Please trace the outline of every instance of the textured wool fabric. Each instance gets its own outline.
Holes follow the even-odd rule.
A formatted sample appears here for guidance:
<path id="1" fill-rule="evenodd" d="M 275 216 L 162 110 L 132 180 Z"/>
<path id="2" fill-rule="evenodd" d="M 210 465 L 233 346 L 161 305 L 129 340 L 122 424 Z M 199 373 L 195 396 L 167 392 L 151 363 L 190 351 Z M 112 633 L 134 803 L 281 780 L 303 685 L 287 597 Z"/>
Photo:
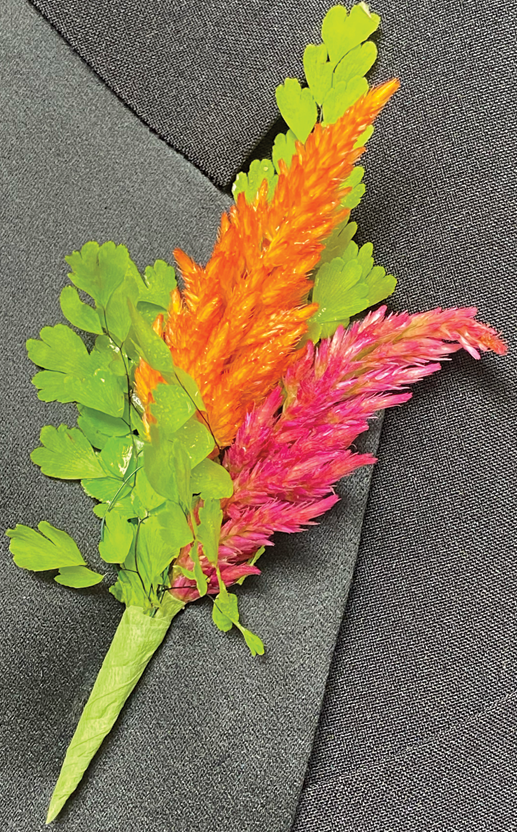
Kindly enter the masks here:
<path id="1" fill-rule="evenodd" d="M 254 0 L 223 2 L 214 0 L 162 0 L 155 2 L 121 0 L 32 0 L 37 7 L 79 53 L 99 74 L 112 90 L 164 139 L 209 176 L 217 185 L 227 188 L 255 146 L 272 125 L 278 114 L 272 90 L 288 76 L 302 77 L 302 56 L 305 45 L 319 36 L 320 22 L 333 0 Z"/>
<path id="2" fill-rule="evenodd" d="M 248 579 L 240 591 L 242 620 L 265 639 L 267 656 L 253 660 L 239 635 L 219 633 L 210 621 L 210 601 L 192 605 L 178 617 L 56 827 L 67 832 L 192 832 L 289 831 L 314 735 L 330 661 L 356 555 L 371 470 L 364 469 L 340 488 L 344 500 L 327 516 L 324 523 L 303 535 L 279 538 L 274 550 L 263 556 L 264 576 Z M 127 243 L 140 269 L 179 245 L 201 261 L 209 257 L 221 211 L 230 203 L 192 166 L 155 136 L 120 102 L 25 0 L 5 0 L 0 9 L 2 194 L 1 202 L 2 372 L 2 507 L 3 529 L 18 522 L 33 526 L 43 518 L 71 533 L 92 567 L 111 573 L 96 553 L 100 526 L 79 484 L 45 478 L 28 458 L 43 424 L 74 423 L 74 407 L 39 402 L 30 381 L 35 370 L 26 357 L 24 343 L 45 325 L 62 321 L 57 297 L 66 280 L 65 254 L 92 238 Z M 46 809 L 67 747 L 123 610 L 108 592 L 107 582 L 80 592 L 56 585 L 51 576 L 17 570 L 2 536 L 0 610 L 2 672 L 0 682 L 0 827 L 11 832 L 43 831 Z M 369 434 L 369 450 L 375 449 L 380 421 Z"/>

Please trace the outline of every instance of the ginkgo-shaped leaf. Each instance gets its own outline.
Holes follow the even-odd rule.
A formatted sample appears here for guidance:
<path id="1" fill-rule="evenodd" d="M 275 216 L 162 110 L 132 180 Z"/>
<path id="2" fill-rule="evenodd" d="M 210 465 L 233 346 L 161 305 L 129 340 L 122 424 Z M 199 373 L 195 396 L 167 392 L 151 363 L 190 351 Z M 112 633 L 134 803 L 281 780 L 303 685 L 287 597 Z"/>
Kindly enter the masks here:
<path id="1" fill-rule="evenodd" d="M 46 521 L 41 521 L 38 525 L 39 532 L 23 524 L 17 524 L 14 529 L 9 529 L 6 533 L 11 539 L 10 548 L 17 566 L 35 571 L 42 571 L 74 566 L 83 566 L 85 562 L 74 540 L 64 531 L 56 528 Z"/>
<path id="2" fill-rule="evenodd" d="M 320 258 L 319 269 L 325 263 L 330 262 L 335 258 L 343 255 L 352 239 L 357 231 L 358 225 L 354 222 L 349 222 L 347 218 L 343 223 L 339 225 L 325 243 L 325 247 Z"/>
<path id="3" fill-rule="evenodd" d="M 330 60 L 335 64 L 348 52 L 368 38 L 378 27 L 380 23 L 380 17 L 376 14 L 370 13 L 366 3 L 360 3 L 352 7 L 349 14 L 344 6 L 338 5 L 331 8 L 326 14 L 322 24 L 322 38 L 328 50 Z"/>
<path id="4" fill-rule="evenodd" d="M 202 544 L 204 553 L 208 560 L 213 564 L 217 564 L 220 533 L 223 514 L 220 505 L 220 501 L 216 499 L 205 499 L 203 505 L 199 511 L 199 524 L 196 530 L 196 539 Z"/>
<path id="5" fill-rule="evenodd" d="M 264 180 L 268 182 L 268 197 L 271 198 L 274 192 L 276 184 L 278 178 L 275 171 L 275 166 L 271 160 L 264 159 L 262 160 L 255 160 L 251 163 L 248 174 L 242 173 L 238 175 L 232 188 L 232 193 L 235 199 L 240 192 L 244 192 L 247 202 L 252 202 L 255 198 Z"/>
<path id="6" fill-rule="evenodd" d="M 168 501 L 158 510 L 141 521 L 138 542 L 138 567 L 146 584 L 154 585 L 161 581 L 161 576 L 173 560 L 179 553 L 181 547 L 185 546 L 192 541 L 193 535 L 188 523 L 184 512 L 178 504 Z"/>
<path id="7" fill-rule="evenodd" d="M 73 284 L 91 296 L 101 308 L 105 308 L 114 291 L 123 281 L 130 267 L 131 262 L 127 248 L 110 241 L 101 245 L 93 240 L 84 244 L 80 251 L 76 251 L 64 258 L 72 270 L 69 277 Z"/>
<path id="8" fill-rule="evenodd" d="M 77 289 L 72 286 L 67 286 L 63 288 L 60 297 L 60 304 L 63 314 L 74 326 L 87 332 L 98 334 L 102 334 L 103 328 L 97 310 L 86 304 L 80 298 Z"/>
<path id="9" fill-rule="evenodd" d="M 135 485 L 132 494 L 133 501 L 138 500 L 139 504 L 143 507 L 145 513 L 152 511 L 165 503 L 165 498 L 157 492 L 151 485 L 144 470 L 142 468 L 136 472 Z"/>
<path id="10" fill-rule="evenodd" d="M 93 586 L 101 582 L 105 576 L 92 570 L 85 566 L 72 566 L 70 567 L 64 567 L 60 568 L 59 574 L 53 579 L 58 583 L 64 586 L 76 588 L 85 588 Z"/>
<path id="11" fill-rule="evenodd" d="M 10 549 L 13 555 L 13 560 L 17 566 L 34 571 L 45 571 L 59 569 L 59 573 L 53 580 L 62 585 L 75 588 L 84 588 L 92 586 L 102 581 L 104 576 L 88 568 L 75 542 L 68 534 L 45 521 L 41 521 L 38 525 L 39 532 L 22 524 L 17 524 L 14 529 L 9 529 L 6 533 L 10 538 Z"/>
<path id="12" fill-rule="evenodd" d="M 134 454 L 134 449 L 133 442 L 131 437 L 114 436 L 110 438 L 98 457 L 106 473 L 117 478 L 122 479 L 129 470 L 130 463 Z"/>
<path id="13" fill-rule="evenodd" d="M 276 136 L 273 147 L 272 154 L 272 159 L 278 174 L 280 171 L 280 161 L 283 160 L 288 167 L 294 154 L 296 145 L 296 137 L 292 130 L 288 130 L 286 134 L 280 133 Z"/>
<path id="14" fill-rule="evenodd" d="M 355 77 L 362 77 L 371 69 L 377 57 L 377 47 L 372 41 L 368 41 L 359 45 L 353 49 L 339 62 L 334 71 L 333 78 L 334 84 L 347 83 Z"/>
<path id="15" fill-rule="evenodd" d="M 121 416 L 124 409 L 124 395 L 116 376 L 108 368 L 101 352 L 95 349 L 89 354 L 81 338 L 67 326 L 60 324 L 53 327 L 44 327 L 40 332 L 41 340 L 29 339 L 27 344 L 28 356 L 36 365 L 46 368 L 34 376 L 32 382 L 39 390 L 38 397 L 44 401 L 77 402 L 93 409 L 102 411 L 116 417 Z"/>
<path id="16" fill-rule="evenodd" d="M 170 437 L 178 440 L 184 449 L 190 461 L 192 468 L 198 465 L 211 453 L 214 448 L 215 443 L 212 435 L 206 426 L 197 419 L 196 416 L 193 416 Z"/>
<path id="17" fill-rule="evenodd" d="M 191 398 L 182 387 L 178 385 L 158 384 L 153 391 L 153 396 L 154 402 L 151 406 L 151 412 L 160 425 L 169 432 L 174 432 L 184 425 L 195 412 L 196 408 Z"/>
<path id="18" fill-rule="evenodd" d="M 350 210 L 356 207 L 359 203 L 366 190 L 365 186 L 362 181 L 365 169 L 360 166 L 356 166 L 350 175 L 343 184 L 343 189 L 349 189 L 341 203 L 342 207 L 350 208 Z"/>
<path id="19" fill-rule="evenodd" d="M 91 370 L 89 353 L 82 339 L 75 332 L 65 325 L 57 324 L 58 325 L 44 327 L 40 333 L 40 340 L 32 339 L 27 340 L 27 349 L 29 357 L 33 363 L 47 370 L 59 372 L 71 376 L 84 377 L 89 375 Z"/>
<path id="20" fill-rule="evenodd" d="M 152 324 L 159 314 L 165 314 L 170 304 L 170 295 L 177 284 L 174 268 L 162 260 L 156 260 L 153 266 L 146 267 L 145 280 L 142 284 L 138 298 L 137 308 L 147 323 Z"/>
<path id="21" fill-rule="evenodd" d="M 124 342 L 131 326 L 131 319 L 128 307 L 128 300 L 135 305 L 141 293 L 143 284 L 135 265 L 130 260 L 130 264 L 122 282 L 112 293 L 102 314 L 107 332 L 119 343 Z"/>
<path id="22" fill-rule="evenodd" d="M 170 438 L 155 426 L 151 426 L 151 442 L 144 447 L 144 468 L 148 481 L 155 490 L 167 499 L 177 503 L 190 510 L 191 495 L 190 484 L 190 475 L 191 465 L 188 455 L 181 442 L 176 437 Z"/>
<path id="23" fill-rule="evenodd" d="M 255 634 L 243 626 L 240 622 L 237 596 L 228 592 L 223 585 L 214 602 L 212 613 L 212 617 L 213 621 L 218 628 L 224 632 L 229 631 L 234 625 L 238 628 L 242 634 L 250 651 L 253 656 L 264 654 L 264 645 L 261 639 Z"/>
<path id="24" fill-rule="evenodd" d="M 154 331 L 152 327 L 144 318 L 131 301 L 129 301 L 128 306 L 132 324 L 129 337 L 140 357 L 153 369 L 158 371 L 163 374 L 173 375 L 175 369 L 170 351 L 161 337 Z"/>
<path id="25" fill-rule="evenodd" d="M 41 447 L 36 448 L 31 454 L 32 461 L 41 468 L 41 472 L 49 476 L 64 479 L 76 479 L 105 477 L 106 473 L 88 440 L 78 428 L 69 428 L 65 425 L 60 425 L 57 429 L 52 426 L 43 427 L 40 434 Z"/>
<path id="26" fill-rule="evenodd" d="M 305 75 L 311 91 L 316 102 L 321 105 L 332 85 L 332 76 L 334 68 L 334 64 L 328 61 L 328 52 L 325 44 L 316 45 L 310 44 L 305 49 L 303 60 Z"/>
<path id="27" fill-rule="evenodd" d="M 170 303 L 170 296 L 177 284 L 174 268 L 162 260 L 156 260 L 153 266 L 146 267 L 145 272 L 145 286 L 140 290 L 139 302 L 144 302 L 153 304 L 167 310 Z"/>
<path id="28" fill-rule="evenodd" d="M 78 409 L 80 414 L 77 421 L 78 426 L 89 440 L 93 447 L 100 449 L 104 448 L 111 437 L 116 436 L 127 436 L 130 431 L 128 422 L 121 418 L 112 417 L 99 411 L 80 405 Z"/>
<path id="29" fill-rule="evenodd" d="M 317 106 L 311 91 L 307 88 L 302 89 L 298 80 L 289 78 L 283 84 L 277 87 L 276 94 L 277 103 L 282 116 L 295 135 L 298 140 L 304 143 L 315 125 L 317 120 L 318 114 Z"/>
<path id="30" fill-rule="evenodd" d="M 333 124 L 363 95 L 368 91 L 368 81 L 363 77 L 355 77 L 349 81 L 334 84 L 325 99 L 323 106 L 324 124 Z"/>

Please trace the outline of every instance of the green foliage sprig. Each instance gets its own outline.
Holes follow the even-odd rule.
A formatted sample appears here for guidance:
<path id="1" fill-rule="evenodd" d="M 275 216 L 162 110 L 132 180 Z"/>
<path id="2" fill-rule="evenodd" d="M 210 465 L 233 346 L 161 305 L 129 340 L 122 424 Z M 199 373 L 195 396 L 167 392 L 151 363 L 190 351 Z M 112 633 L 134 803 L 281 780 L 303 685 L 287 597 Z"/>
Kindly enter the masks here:
<path id="1" fill-rule="evenodd" d="M 248 203 L 254 200 L 263 182 L 267 182 L 269 200 L 273 196 L 280 171 L 280 160 L 289 166 L 295 151 L 296 141 L 304 143 L 318 121 L 332 125 L 370 88 L 365 74 L 372 68 L 377 56 L 377 48 L 369 38 L 379 26 L 380 17 L 370 12 L 366 3 L 358 3 L 349 12 L 342 6 L 334 6 L 327 13 L 322 24 L 322 44 L 306 46 L 303 61 L 307 85 L 302 87 L 297 79 L 289 78 L 275 90 L 278 108 L 290 130 L 276 136 L 272 151 L 272 159 L 254 160 L 247 173 L 238 174 L 232 189 L 235 199 L 242 191 Z M 352 239 L 358 226 L 346 220 L 328 239 L 319 264 L 314 273 L 314 286 L 310 300 L 319 303 L 318 311 L 309 323 L 308 337 L 313 341 L 333 335 L 339 325 L 347 326 L 351 317 L 385 299 L 395 290 L 396 279 L 381 267 L 373 265 L 371 243 L 359 249 Z M 366 190 L 363 182 L 364 168 L 357 166 L 343 185 L 342 207 L 352 210 L 359 204 Z M 364 145 L 374 132 L 371 125 L 357 141 L 356 147 Z"/>
<path id="2" fill-rule="evenodd" d="M 27 342 L 28 356 L 41 369 L 33 378 L 40 400 L 77 403 L 77 427 L 45 426 L 40 433 L 40 446 L 31 453 L 32 461 L 49 477 L 80 481 L 86 494 L 98 501 L 93 510 L 101 520 L 99 551 L 101 558 L 117 570 L 117 579 L 109 591 L 126 606 L 137 606 L 154 618 L 170 586 L 171 568 L 183 548 L 189 546 L 194 568 L 193 574 L 200 596 L 207 594 L 207 579 L 200 561 L 200 550 L 215 568 L 221 583 L 213 622 L 225 632 L 234 624 L 243 634 L 253 654 L 263 652 L 263 642 L 240 625 L 236 599 L 222 584 L 217 564 L 221 519 L 220 500 L 233 494 L 232 479 L 218 461 L 209 458 L 215 447 L 214 437 L 200 415 L 205 406 L 195 381 L 173 362 L 170 351 L 151 325 L 158 315 L 167 311 L 171 292 L 176 286 L 175 269 L 160 259 L 141 276 L 124 245 L 88 243 L 65 259 L 72 269 L 69 276 L 73 285 L 63 288 L 60 298 L 62 312 L 73 326 L 98 336 L 90 353 L 78 332 L 63 324 L 43 328 L 39 338 Z M 16 565 L 37 571 L 59 569 L 54 580 L 69 587 L 84 588 L 101 582 L 104 575 L 89 569 L 71 536 L 43 521 L 37 531 L 21 524 L 8 532 Z M 143 409 L 134 392 L 134 374 L 141 357 L 163 376 L 166 383 L 155 388 L 151 413 L 155 421 L 147 432 L 142 421 Z M 91 298 L 92 306 L 81 298 L 80 291 Z"/>

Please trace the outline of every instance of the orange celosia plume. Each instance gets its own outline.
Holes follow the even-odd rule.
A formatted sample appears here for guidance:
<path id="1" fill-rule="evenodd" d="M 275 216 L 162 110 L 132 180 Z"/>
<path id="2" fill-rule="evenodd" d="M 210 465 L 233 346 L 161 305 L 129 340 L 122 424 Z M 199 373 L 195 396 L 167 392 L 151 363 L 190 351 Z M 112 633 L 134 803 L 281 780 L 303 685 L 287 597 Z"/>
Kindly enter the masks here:
<path id="1" fill-rule="evenodd" d="M 297 344 L 307 330 L 307 321 L 318 307 L 306 302 L 313 283 L 308 277 L 318 262 L 325 240 L 350 211 L 341 207 L 345 193 L 343 184 L 365 147 L 354 148 L 358 139 L 399 86 L 398 80 L 392 80 L 363 95 L 333 126 L 317 124 L 304 145 L 298 143 L 289 169 L 282 160 L 275 193 L 269 203 L 265 181 L 251 205 L 240 193 L 235 206 L 222 216 L 218 239 L 207 267 L 200 267 L 179 249 L 174 252 L 186 286 L 182 292 L 174 289 L 163 335 L 177 366 L 183 368 L 197 381 L 204 400 L 211 428 L 220 447 L 230 445 L 245 415 L 253 405 L 263 400 L 298 355 Z M 160 375 L 142 367 L 137 372 L 136 383 L 141 402 L 147 406 L 153 386 L 161 380 Z"/>

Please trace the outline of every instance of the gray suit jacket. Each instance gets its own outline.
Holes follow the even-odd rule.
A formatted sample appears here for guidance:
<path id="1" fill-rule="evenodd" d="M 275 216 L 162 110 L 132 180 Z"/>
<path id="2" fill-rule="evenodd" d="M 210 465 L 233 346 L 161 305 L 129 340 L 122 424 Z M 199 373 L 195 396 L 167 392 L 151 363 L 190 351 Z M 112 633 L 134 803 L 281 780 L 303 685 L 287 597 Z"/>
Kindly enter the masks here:
<path id="1" fill-rule="evenodd" d="M 516 357 L 456 357 L 436 376 L 418 385 L 412 402 L 373 425 L 365 442 L 380 457 L 374 471 L 359 472 L 340 486 L 341 502 L 320 526 L 299 536 L 279 537 L 258 578 L 249 578 L 240 593 L 243 619 L 266 641 L 266 657 L 252 660 L 239 640 L 214 630 L 206 604 L 192 605 L 175 624 L 56 827 L 71 832 L 206 830 L 226 832 L 425 832 L 517 829 L 515 782 L 517 564 L 513 556 L 515 423 L 512 386 Z M 287 76 L 301 76 L 303 47 L 316 39 L 328 3 L 322 0 L 208 3 L 52 0 L 5 0 L 0 10 L 2 193 L 2 353 L 4 357 L 4 526 L 48 520 L 73 534 L 90 563 L 100 566 L 91 502 L 75 484 L 46 480 L 28 460 L 43 424 L 73 423 L 73 407 L 37 402 L 23 343 L 44 325 L 61 321 L 58 294 L 67 277 L 63 256 L 90 239 L 124 241 L 141 268 L 180 246 L 199 261 L 208 258 L 234 175 L 266 147 L 277 127 L 273 88 Z M 508 10 L 494 3 L 397 4 L 384 0 L 373 9 L 383 15 L 373 81 L 399 76 L 403 87 L 384 114 L 366 156 L 368 192 L 356 214 L 361 240 L 374 242 L 377 260 L 400 278 L 390 306 L 398 310 L 476 304 L 481 316 L 513 340 L 516 320 L 515 202 L 510 199 L 516 140 L 506 117 L 515 107 L 508 45 L 514 32 Z M 19 832 L 43 830 L 45 810 L 68 743 L 119 619 L 121 610 L 104 585 L 78 592 L 14 568 L 4 540 L 2 595 L 2 712 L 0 816 L 3 828 Z"/>

